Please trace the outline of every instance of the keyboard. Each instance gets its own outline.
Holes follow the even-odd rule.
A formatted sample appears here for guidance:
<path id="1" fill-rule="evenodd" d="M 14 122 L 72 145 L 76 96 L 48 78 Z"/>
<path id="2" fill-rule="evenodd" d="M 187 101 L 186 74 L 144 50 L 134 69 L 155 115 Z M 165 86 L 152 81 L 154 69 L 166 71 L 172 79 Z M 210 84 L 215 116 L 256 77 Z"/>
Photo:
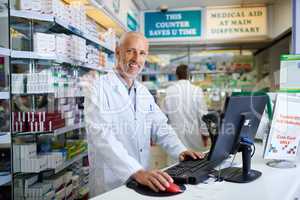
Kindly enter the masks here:
<path id="1" fill-rule="evenodd" d="M 213 164 L 206 159 L 201 159 L 203 160 L 191 160 L 183 161 L 176 165 L 165 170 L 173 179 L 175 183 L 182 184 L 197 184 L 207 179 L 209 174 L 212 170 L 214 168 Z"/>

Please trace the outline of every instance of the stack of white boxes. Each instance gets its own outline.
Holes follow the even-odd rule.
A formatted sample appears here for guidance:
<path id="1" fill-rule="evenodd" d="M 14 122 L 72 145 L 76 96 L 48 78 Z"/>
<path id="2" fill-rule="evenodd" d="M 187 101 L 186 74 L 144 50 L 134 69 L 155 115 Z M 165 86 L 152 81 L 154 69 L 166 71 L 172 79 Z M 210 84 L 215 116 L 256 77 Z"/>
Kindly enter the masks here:
<path id="1" fill-rule="evenodd" d="M 88 66 L 97 67 L 98 67 L 100 63 L 99 62 L 100 53 L 99 50 L 92 45 L 87 45 L 87 62 Z"/>
<path id="2" fill-rule="evenodd" d="M 72 51 L 72 58 L 77 61 L 84 63 L 86 62 L 86 40 L 78 36 L 74 35 L 71 36 L 72 43 L 71 47 Z"/>
<path id="3" fill-rule="evenodd" d="M 67 126 L 71 126 L 78 122 L 80 120 L 76 119 L 76 118 L 78 111 L 78 105 L 76 104 L 76 100 L 73 98 L 63 98 L 58 100 L 58 106 L 57 110 L 62 113 L 62 115 L 65 120 L 65 125 Z"/>
<path id="4" fill-rule="evenodd" d="M 42 0 L 42 13 L 46 14 L 50 14 L 59 19 L 67 24 L 71 23 L 70 22 L 70 18 L 69 5 L 60 0 Z M 23 0 L 26 1 L 28 0 Z"/>
<path id="5" fill-rule="evenodd" d="M 31 143 L 29 144 L 14 144 L 13 146 L 14 162 L 14 172 L 33 173 L 38 173 L 47 169 L 54 169 L 61 166 L 65 160 L 66 158 L 63 153 L 64 152 L 51 152 L 39 155 L 37 153 L 37 148 L 36 143 Z"/>
<path id="6" fill-rule="evenodd" d="M 93 38 L 98 39 L 99 39 L 99 37 L 98 24 L 92 19 L 88 17 L 86 19 L 86 28 L 84 29 L 85 33 L 85 35 L 88 35 Z"/>
<path id="7" fill-rule="evenodd" d="M 63 34 L 56 34 L 56 39 L 55 43 L 56 49 L 56 54 L 63 59 L 72 59 L 71 50 L 72 43 L 71 38 L 69 35 Z"/>
<path id="8" fill-rule="evenodd" d="M 116 34 L 114 30 L 110 28 L 110 29 L 107 30 L 104 34 L 105 42 L 106 46 L 113 50 L 116 48 Z"/>
<path id="9" fill-rule="evenodd" d="M 11 87 L 12 93 L 15 94 L 20 94 L 24 93 L 24 85 L 25 75 L 23 74 L 12 74 L 11 77 L 12 82 Z"/>
<path id="10" fill-rule="evenodd" d="M 36 183 L 28 187 L 26 195 L 26 200 L 41 200 L 39 199 L 48 200 L 52 200 L 55 196 L 55 192 L 52 188 L 52 185 L 50 184 L 44 183 L 38 182 L 40 183 Z"/>
<path id="11" fill-rule="evenodd" d="M 24 79 L 27 79 L 26 89 L 26 93 L 31 94 L 54 93 L 55 96 L 60 98 L 65 97 L 71 97 L 80 96 L 82 92 L 80 86 L 80 84 L 75 76 L 67 75 L 65 71 L 61 70 L 58 65 L 55 69 L 49 70 L 45 70 L 41 72 L 37 73 L 23 74 L 12 74 L 12 94 L 20 94 L 24 93 Z"/>
<path id="12" fill-rule="evenodd" d="M 67 171 L 54 175 L 50 177 L 44 177 L 42 182 L 38 182 L 38 175 L 27 175 L 23 177 L 15 178 L 14 183 L 14 198 L 17 200 L 54 200 L 52 199 L 58 200 L 73 199 L 74 195 L 71 195 L 78 181 L 74 176 L 72 171 Z"/>
<path id="13" fill-rule="evenodd" d="M 82 31 L 86 29 L 86 14 L 84 5 L 79 1 L 74 1 L 70 3 L 69 10 L 70 21 L 70 25 L 75 28 Z"/>
<path id="14" fill-rule="evenodd" d="M 62 152 L 48 152 L 50 153 L 46 153 L 42 154 L 43 157 L 47 157 L 46 158 L 48 162 L 47 163 L 47 168 L 51 169 L 55 169 L 63 165 L 63 164 L 66 159 L 66 158 L 63 154 Z"/>
<path id="15" fill-rule="evenodd" d="M 43 0 L 17 0 L 16 5 L 17 5 L 17 9 L 24 10 L 41 11 L 42 9 L 42 4 Z"/>
<path id="16" fill-rule="evenodd" d="M 57 16 L 59 15 L 62 8 L 60 8 L 65 6 L 65 4 L 60 0 L 42 0 L 42 8 L 41 12 L 44 14 L 47 14 Z"/>
<path id="17" fill-rule="evenodd" d="M 14 161 L 14 172 L 34 173 L 37 173 L 46 169 L 47 169 L 47 160 L 45 157 L 37 156 L 37 147 L 35 143 L 31 143 L 33 144 L 20 144 L 13 145 Z"/>
<path id="18" fill-rule="evenodd" d="M 15 177 L 14 180 L 14 199 L 17 200 L 24 200 L 28 193 L 28 188 L 31 184 L 32 185 L 38 181 L 38 175 L 34 174 L 26 174 L 28 175 L 24 175 L 21 177 Z"/>
<path id="19" fill-rule="evenodd" d="M 55 35 L 53 34 L 49 34 L 36 32 L 33 36 L 33 40 L 34 52 L 40 53 L 43 54 L 55 55 L 56 46 L 55 45 Z"/>
<path id="20" fill-rule="evenodd" d="M 32 94 L 49 93 L 53 93 L 55 92 L 54 81 L 53 73 L 49 70 L 46 70 L 40 73 L 35 73 L 27 74 L 27 93 Z"/>

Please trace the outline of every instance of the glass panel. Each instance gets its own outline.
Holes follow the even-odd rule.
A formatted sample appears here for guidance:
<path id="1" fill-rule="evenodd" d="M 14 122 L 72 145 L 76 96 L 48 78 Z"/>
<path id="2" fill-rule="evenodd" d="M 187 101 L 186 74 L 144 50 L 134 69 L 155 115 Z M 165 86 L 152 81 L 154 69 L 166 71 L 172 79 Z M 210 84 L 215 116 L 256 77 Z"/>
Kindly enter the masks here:
<path id="1" fill-rule="evenodd" d="M 9 41 L 8 8 L 8 0 L 0 0 L 0 199 L 5 199 L 9 200 L 12 196 L 11 189 L 11 145 L 10 122 L 10 111 L 9 88 L 9 81 L 8 77 L 9 73 L 9 59 L 8 55 Z"/>
<path id="2" fill-rule="evenodd" d="M 0 25 L 1 29 L 0 32 L 0 47 L 4 48 L 8 48 L 9 46 L 9 42 L 8 25 L 8 6 L 7 1 L 0 0 Z"/>
<path id="3" fill-rule="evenodd" d="M 12 48 L 13 50 L 24 51 L 32 51 L 32 47 L 31 28 L 31 22 L 27 19 L 21 18 L 11 17 L 10 31 L 11 37 L 11 42 Z"/>
<path id="4" fill-rule="evenodd" d="M 0 55 L 0 92 L 8 92 L 9 90 L 9 78 L 8 80 L 9 72 L 9 57 L 5 57 Z"/>

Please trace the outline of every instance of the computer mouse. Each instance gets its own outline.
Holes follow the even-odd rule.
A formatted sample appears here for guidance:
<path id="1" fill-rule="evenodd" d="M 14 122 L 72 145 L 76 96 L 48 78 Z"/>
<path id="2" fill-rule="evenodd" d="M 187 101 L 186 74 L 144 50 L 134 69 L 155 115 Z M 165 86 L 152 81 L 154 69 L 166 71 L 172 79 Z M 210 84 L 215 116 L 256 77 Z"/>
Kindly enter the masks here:
<path id="1" fill-rule="evenodd" d="M 182 193 L 183 192 L 179 186 L 177 184 L 173 183 L 169 183 L 169 187 L 167 187 L 165 191 L 171 193 Z"/>

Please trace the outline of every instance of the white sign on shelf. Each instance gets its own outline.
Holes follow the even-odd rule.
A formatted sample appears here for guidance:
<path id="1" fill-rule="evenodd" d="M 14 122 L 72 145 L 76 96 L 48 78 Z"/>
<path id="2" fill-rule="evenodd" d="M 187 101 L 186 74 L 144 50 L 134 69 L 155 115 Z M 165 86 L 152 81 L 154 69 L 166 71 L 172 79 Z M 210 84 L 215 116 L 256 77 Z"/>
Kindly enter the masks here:
<path id="1" fill-rule="evenodd" d="M 264 154 L 264 159 L 289 160 L 295 160 L 297 155 L 298 148 L 300 139 L 300 97 L 298 96 L 286 94 L 278 94 L 275 106 L 275 110 L 273 116 L 270 132 L 266 144 Z"/>
<path id="2" fill-rule="evenodd" d="M 239 7 L 236 6 L 232 7 L 207 7 L 206 18 L 207 25 L 206 28 L 206 33 L 207 39 L 242 38 L 252 38 L 258 36 L 267 36 L 267 8 L 263 6 L 264 7 Z"/>

